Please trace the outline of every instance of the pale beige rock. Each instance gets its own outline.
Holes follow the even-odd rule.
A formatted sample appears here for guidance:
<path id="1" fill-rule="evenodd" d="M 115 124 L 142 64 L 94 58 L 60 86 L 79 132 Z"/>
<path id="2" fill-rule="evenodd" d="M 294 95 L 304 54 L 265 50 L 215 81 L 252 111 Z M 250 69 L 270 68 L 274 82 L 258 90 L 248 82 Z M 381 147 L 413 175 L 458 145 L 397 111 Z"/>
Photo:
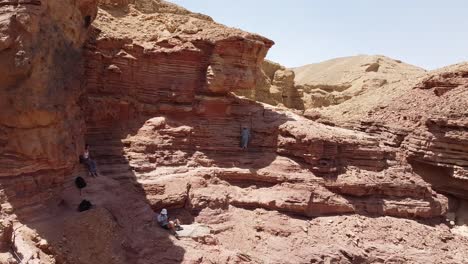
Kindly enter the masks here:
<path id="1" fill-rule="evenodd" d="M 249 91 L 237 90 L 235 92 L 236 94 L 248 97 L 257 101 L 277 106 L 283 106 L 295 109 L 304 109 L 304 105 L 302 99 L 302 91 L 294 84 L 295 73 L 291 70 L 287 69 L 279 64 L 271 61 L 265 60 L 262 65 L 262 74 L 257 76 L 257 84 L 254 90 Z"/>
<path id="2" fill-rule="evenodd" d="M 425 73 L 423 69 L 383 56 L 374 56 L 361 55 L 349 57 L 338 58 L 314 64 L 307 65 L 293 69 L 296 74 L 295 84 L 302 86 L 304 91 L 304 101 L 305 109 L 323 107 L 320 111 L 324 118 L 338 122 L 347 121 L 345 122 L 356 121 L 373 108 L 387 105 L 396 97 L 408 90 L 415 81 Z"/>

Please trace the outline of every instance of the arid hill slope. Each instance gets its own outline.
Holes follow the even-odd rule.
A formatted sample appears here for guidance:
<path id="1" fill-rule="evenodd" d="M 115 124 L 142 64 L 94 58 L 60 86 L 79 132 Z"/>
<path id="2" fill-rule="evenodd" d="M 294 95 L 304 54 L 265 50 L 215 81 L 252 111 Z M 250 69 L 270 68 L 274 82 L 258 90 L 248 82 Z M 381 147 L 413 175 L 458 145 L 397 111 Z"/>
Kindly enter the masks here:
<path id="1" fill-rule="evenodd" d="M 417 82 L 418 78 L 425 74 L 425 70 L 384 56 L 376 56 L 360 55 L 349 57 L 339 58 L 291 69 L 287 69 L 279 64 L 268 61 L 263 62 L 263 75 L 258 79 L 256 89 L 251 91 L 242 91 L 237 93 L 262 102 L 299 110 L 309 110 L 308 112 L 317 112 L 312 109 L 319 109 L 325 119 L 332 115 L 340 114 L 346 120 L 357 119 L 371 109 L 386 104 L 396 97 L 405 92 L 408 87 Z"/>
<path id="2" fill-rule="evenodd" d="M 301 66 L 293 69 L 296 75 L 295 81 L 298 85 L 321 86 L 336 86 L 338 91 L 339 87 L 351 86 L 354 88 L 360 83 L 353 83 L 359 80 L 364 79 L 381 78 L 387 79 L 389 83 L 406 79 L 425 72 L 424 70 L 418 67 L 407 64 L 401 61 L 378 55 L 373 56 L 365 55 L 337 58 L 318 63 Z"/>
<path id="3" fill-rule="evenodd" d="M 350 57 L 339 58 L 315 64 L 308 65 L 293 69 L 296 75 L 295 80 L 296 85 L 302 86 L 304 93 L 303 101 L 306 109 L 325 107 L 321 112 L 325 117 L 333 118 L 335 120 L 341 118 L 349 120 L 363 115 L 372 108 L 389 103 L 394 98 L 402 94 L 417 81 L 418 78 L 426 72 L 422 69 L 384 56 L 370 56 L 363 55 Z"/>

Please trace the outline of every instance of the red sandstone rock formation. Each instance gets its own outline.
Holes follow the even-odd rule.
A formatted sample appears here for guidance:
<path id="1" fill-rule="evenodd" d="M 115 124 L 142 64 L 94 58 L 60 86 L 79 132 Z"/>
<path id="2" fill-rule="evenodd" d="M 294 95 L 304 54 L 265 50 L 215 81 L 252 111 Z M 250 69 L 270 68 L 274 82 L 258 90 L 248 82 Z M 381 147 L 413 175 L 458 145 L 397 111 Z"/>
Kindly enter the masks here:
<path id="1" fill-rule="evenodd" d="M 0 96 L 0 177 L 27 176 L 27 179 L 40 171 L 55 174 L 69 173 L 76 161 L 76 149 L 82 142 L 84 124 L 78 102 L 81 92 L 80 85 L 82 54 L 81 48 L 88 35 L 88 27 L 96 15 L 96 3 L 92 1 L 13 1 L 0 2 L 0 81 L 1 85 Z M 57 180 L 52 177 L 38 176 L 47 185 Z M 24 181 L 22 188 L 35 188 Z"/>
<path id="2" fill-rule="evenodd" d="M 261 36 L 222 26 L 209 18 L 161 1 L 135 0 L 131 1 L 102 1 L 95 23 L 87 29 L 95 14 L 96 4 L 91 1 L 60 2 L 31 2 L 39 11 L 28 11 L 30 16 L 45 13 L 30 24 L 42 28 L 34 34 L 14 30 L 18 12 L 29 6 L 20 1 L 0 5 L 0 10 L 10 19 L 1 26 L 3 43 L 9 47 L 0 51 L 2 69 L 20 60 L 18 73 L 10 72 L 0 78 L 2 89 L 0 123 L 1 226 L 2 248 L 0 260 L 15 263 L 13 255 L 28 263 L 325 263 L 413 262 L 464 263 L 468 239 L 450 233 L 449 227 L 424 225 L 432 222 L 439 223 L 451 205 L 446 197 L 434 191 L 417 170 L 412 170 L 397 147 L 383 144 L 380 136 L 315 123 L 296 114 L 235 96 L 231 92 L 237 89 L 253 89 L 264 73 L 261 68 L 262 62 L 273 42 Z M 187 223 L 199 223 L 208 226 L 211 233 L 184 237 L 179 242 L 154 224 L 153 211 L 164 207 Z M 91 145 L 91 156 L 97 160 L 102 176 L 96 178 L 87 177 L 77 158 L 85 141 Z M 244 126 L 250 127 L 253 136 L 248 151 L 239 149 L 240 128 Z M 91 211 L 76 213 L 77 205 L 84 197 L 96 205 Z M 72 183 L 76 176 L 86 177 L 88 184 L 81 195 Z M 419 154 L 408 147 L 414 160 L 425 160 Z M 387 140 L 399 145 L 402 141 L 397 135 Z M 43 38 L 51 39 L 49 46 L 37 44 Z M 15 58 L 22 54 L 32 62 Z"/>
<path id="3" fill-rule="evenodd" d="M 459 64 L 430 73 L 407 94 L 398 98 L 387 107 L 374 111 L 366 121 L 373 120 L 369 123 L 363 122 L 366 129 L 387 138 L 393 138 L 394 146 L 400 146 L 407 158 L 414 166 L 416 171 L 422 175 L 439 190 L 453 194 L 459 197 L 466 198 L 468 189 L 468 127 L 467 118 L 468 100 L 466 100 L 468 93 L 468 69 L 467 64 Z M 377 127 L 384 127 L 387 132 L 381 134 L 382 129 Z M 375 120 L 386 120 L 382 122 Z"/>

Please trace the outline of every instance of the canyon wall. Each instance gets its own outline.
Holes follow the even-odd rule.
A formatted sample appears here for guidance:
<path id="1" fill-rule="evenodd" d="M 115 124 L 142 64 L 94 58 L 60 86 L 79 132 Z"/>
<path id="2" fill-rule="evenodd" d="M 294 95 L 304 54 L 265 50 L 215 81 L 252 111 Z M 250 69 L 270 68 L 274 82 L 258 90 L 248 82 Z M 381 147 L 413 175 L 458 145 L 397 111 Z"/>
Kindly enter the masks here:
<path id="1" fill-rule="evenodd" d="M 362 124 L 361 128 L 387 139 L 392 138 L 395 144 L 401 147 L 401 151 L 405 153 L 409 162 L 413 164 L 415 171 L 426 177 L 426 181 L 432 183 L 436 189 L 465 199 L 468 188 L 467 176 L 467 167 L 468 154 L 467 141 L 468 137 L 467 122 L 468 106 L 466 98 L 468 93 L 467 64 L 463 63 L 445 68 L 429 73 L 423 78 L 407 93 L 397 98 L 387 106 L 373 110 Z"/>
<path id="2" fill-rule="evenodd" d="M 291 71 L 292 80 L 282 87 L 285 91 L 292 87 L 302 96 L 298 99 L 303 102 L 303 108 L 282 102 L 288 97 L 281 92 L 275 94 L 272 82 L 276 73 L 288 70 L 278 64 L 267 62 L 263 65 L 264 77 L 258 80 L 267 90 L 258 87 L 250 94 L 242 93 L 248 97 L 273 105 L 282 104 L 288 108 L 305 110 L 301 113 L 306 117 L 323 123 L 361 130 L 381 138 L 386 145 L 392 147 L 414 166 L 415 171 L 440 190 L 466 199 L 466 154 L 466 132 L 466 104 L 463 99 L 466 94 L 466 64 L 461 64 L 430 72 L 383 56 L 360 56 L 340 58 L 296 68 Z"/>
<path id="3" fill-rule="evenodd" d="M 81 77 L 83 73 L 82 46 L 88 37 L 88 30 L 97 13 L 97 1 L 84 0 L 72 1 L 9 0 L 0 2 L 0 204 L 0 234 L 2 242 L 0 244 L 0 263 L 15 263 L 14 258 L 7 252 L 12 252 L 12 248 L 20 248 L 21 242 L 17 243 L 18 216 L 25 216 L 31 220 L 39 215 L 31 212 L 41 212 L 48 201 L 57 199 L 65 183 L 77 164 L 77 157 L 84 144 L 85 124 L 80 103 L 80 99 L 84 92 L 81 88 Z M 45 261 L 51 259 L 40 250 L 36 255 Z"/>
<path id="4" fill-rule="evenodd" d="M 346 180 L 330 183 L 321 177 L 335 178 L 340 175 L 345 178 L 351 177 L 354 169 L 370 176 L 385 173 L 394 174 L 394 154 L 380 148 L 377 140 L 363 134 L 313 123 L 301 117 L 244 99 L 239 99 L 229 93 L 235 89 L 251 89 L 257 85 L 258 78 L 264 74 L 274 75 L 273 83 L 280 83 L 285 69 L 262 70 L 262 61 L 273 42 L 257 35 L 226 28 L 209 20 L 176 14 L 139 12 L 138 7 L 131 7 L 116 20 L 115 13 L 126 11 L 116 7 L 107 7 L 100 10 L 93 38 L 87 43 L 85 85 L 87 90 L 86 121 L 88 130 L 87 141 L 96 147 L 97 156 L 103 157 L 123 155 L 125 159 L 109 165 L 109 170 L 129 164 L 138 180 L 151 197 L 152 182 L 159 181 L 158 185 L 173 184 L 174 178 L 186 178 L 180 185 L 192 187 L 187 195 L 187 187 L 173 189 L 182 192 L 176 195 L 171 188 L 163 188 L 172 196 L 179 195 L 174 205 L 163 201 L 173 201 L 162 195 L 149 199 L 156 211 L 163 206 L 187 207 L 194 206 L 189 197 L 197 190 L 191 182 L 207 173 L 222 179 L 259 183 L 265 182 L 268 186 L 265 191 L 278 189 L 279 195 L 293 193 L 294 188 L 303 189 L 297 195 L 305 195 L 301 206 L 284 205 L 287 212 L 290 206 L 304 215 L 334 214 L 352 212 L 414 217 L 433 217 L 445 213 L 447 204 L 442 197 L 433 199 L 429 187 L 423 184 L 417 186 L 418 195 L 414 197 L 408 191 L 386 193 L 383 181 L 373 185 L 380 191 L 357 194 L 342 185 L 355 184 Z M 241 127 L 249 127 L 253 136 L 249 153 L 245 153 L 239 150 L 239 135 Z M 382 204 L 380 194 L 392 201 L 412 197 L 408 202 L 408 208 L 392 209 L 391 202 Z M 183 167 L 199 168 L 202 172 L 175 177 Z M 245 174 L 228 168 L 233 167 L 262 171 Z M 257 202 L 252 199 L 251 206 L 281 209 Z M 285 175 L 283 179 L 270 178 L 271 170 Z M 152 28 L 158 28 L 165 36 L 154 36 Z M 289 161 L 298 164 L 292 167 L 276 165 Z M 114 24 L 118 25 L 122 35 L 115 36 Z M 291 178 L 287 175 L 293 171 L 301 172 Z M 159 174 L 171 175 L 162 180 Z M 377 199 L 361 199 L 362 195 Z M 116 153 L 105 153 L 114 148 Z M 335 200 L 329 200 L 329 196 L 336 196 Z M 232 202 L 240 206 L 245 202 Z M 112 143 L 122 141 L 122 145 Z M 225 191 L 223 195 L 235 191 Z M 205 207 L 195 207 L 199 211 Z"/>
<path id="5" fill-rule="evenodd" d="M 274 41 L 258 35 L 226 27 L 205 16 L 159 0 L 108 0 L 99 2 L 83 1 L 9 1 L 0 4 L 0 55 L 1 85 L 0 140 L 1 226 L 0 261 L 8 263 L 156 263 L 253 263 L 278 262 L 301 263 L 411 262 L 446 261 L 449 257 L 455 262 L 464 261 L 468 240 L 454 234 L 444 225 L 430 226 L 425 223 L 440 223 L 452 206 L 450 199 L 434 190 L 427 180 L 426 166 L 437 166 L 459 178 L 464 178 L 464 145 L 446 150 L 444 157 L 427 155 L 438 145 L 455 138 L 464 140 L 463 116 L 448 120 L 430 119 L 418 131 L 435 135 L 429 143 L 415 133 L 410 137 L 403 126 L 398 132 L 378 133 L 372 130 L 376 120 L 369 120 L 354 130 L 324 125 L 294 113 L 235 95 L 233 91 L 254 95 L 259 91 L 274 93 L 273 102 L 300 109 L 300 91 L 294 83 L 294 72 L 263 60 Z M 194 233 L 177 240 L 154 223 L 154 211 L 166 208 L 190 227 L 202 225 L 208 232 Z M 91 157 L 97 162 L 100 176 L 93 179 L 77 161 L 85 143 L 91 145 Z M 451 90 L 442 84 L 422 89 L 443 97 L 461 90 L 458 82 Z M 249 128 L 252 136 L 247 151 L 240 148 L 240 129 Z M 80 213 L 75 210 L 84 198 L 94 203 L 91 210 Z M 81 191 L 75 188 L 74 179 L 78 176 L 85 178 L 89 185 Z M 464 72 L 456 78 L 464 80 Z"/>
<path id="6" fill-rule="evenodd" d="M 84 92 L 81 87 L 80 80 L 83 72 L 82 45 L 88 37 L 88 30 L 97 12 L 97 1 L 82 0 L 78 1 L 17 1 L 13 0 L 0 3 L 0 120 L 0 181 L 8 196 L 29 199 L 32 204 L 43 200 L 44 196 L 36 201 L 31 197 L 40 189 L 44 190 L 62 184 L 66 175 L 71 173 L 76 163 L 78 154 L 83 145 L 83 138 L 85 131 L 84 119 L 80 105 L 80 99 Z"/>

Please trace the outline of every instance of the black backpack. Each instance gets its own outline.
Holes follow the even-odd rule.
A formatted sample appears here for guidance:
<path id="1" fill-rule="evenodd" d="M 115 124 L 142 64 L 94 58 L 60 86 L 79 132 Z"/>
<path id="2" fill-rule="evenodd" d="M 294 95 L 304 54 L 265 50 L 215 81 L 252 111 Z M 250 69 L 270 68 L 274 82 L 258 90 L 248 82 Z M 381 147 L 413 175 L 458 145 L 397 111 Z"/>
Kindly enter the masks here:
<path id="1" fill-rule="evenodd" d="M 79 212 L 83 212 L 89 210 L 92 206 L 91 202 L 87 200 L 81 200 L 83 201 L 79 204 L 78 209 Z"/>
<path id="2" fill-rule="evenodd" d="M 85 188 L 87 185 L 86 181 L 81 177 L 77 177 L 75 180 L 75 183 L 76 187 L 80 189 L 80 196 L 81 194 L 81 189 Z"/>
<path id="3" fill-rule="evenodd" d="M 75 180 L 75 184 L 77 187 L 77 188 L 81 189 L 86 187 L 87 185 L 86 181 L 81 177 L 77 177 Z"/>

